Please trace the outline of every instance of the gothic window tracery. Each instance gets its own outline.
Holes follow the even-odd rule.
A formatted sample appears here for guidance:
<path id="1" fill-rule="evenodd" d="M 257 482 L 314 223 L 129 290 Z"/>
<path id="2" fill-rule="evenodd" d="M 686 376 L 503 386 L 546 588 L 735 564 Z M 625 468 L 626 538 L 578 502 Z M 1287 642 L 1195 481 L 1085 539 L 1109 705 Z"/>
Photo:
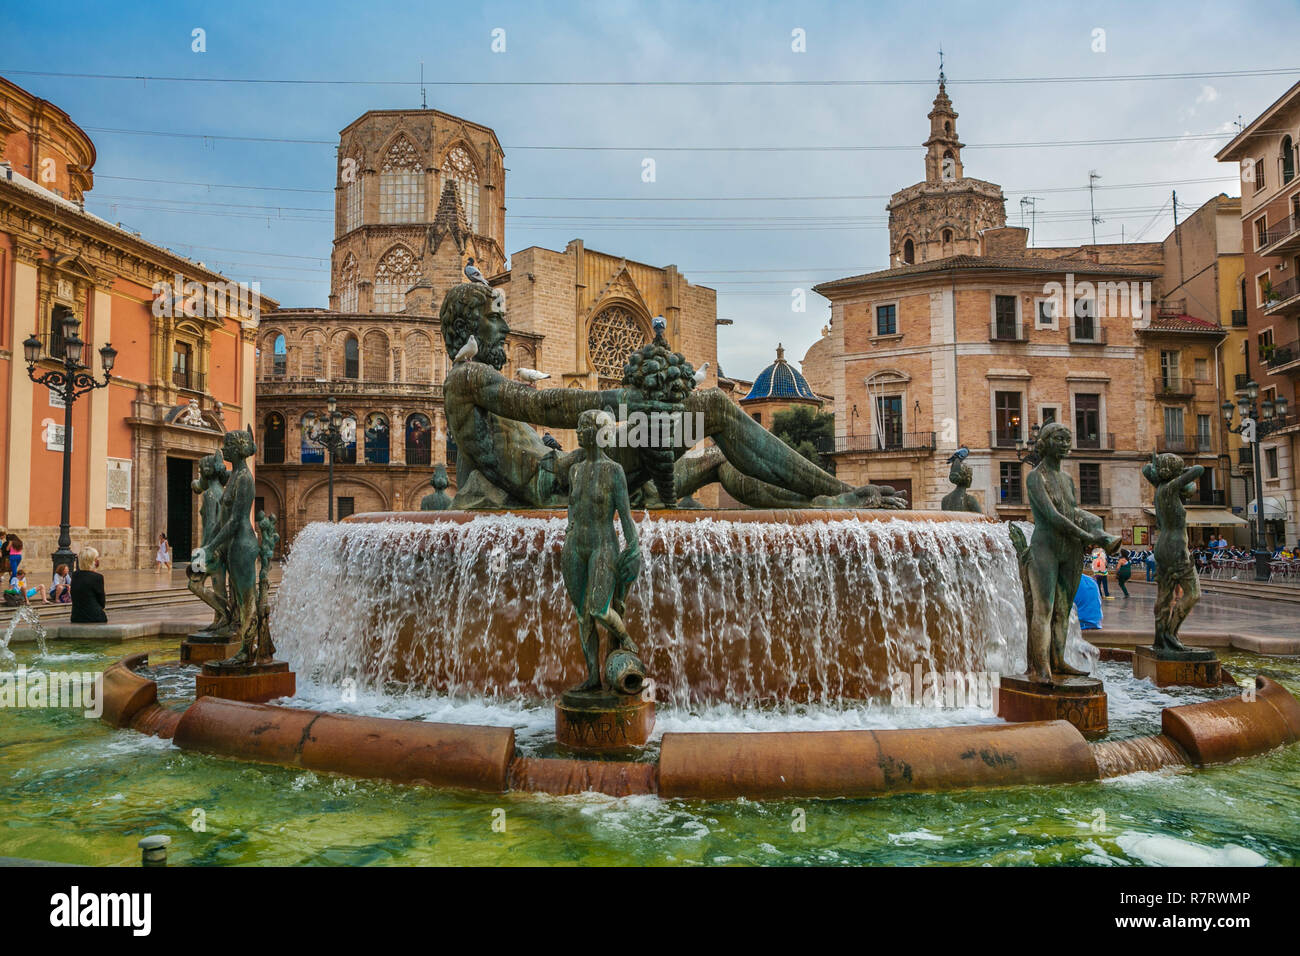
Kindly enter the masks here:
<path id="1" fill-rule="evenodd" d="M 359 270 L 356 258 L 349 252 L 344 262 L 340 275 L 339 310 L 345 312 L 356 312 L 358 307 L 358 274 Z"/>
<path id="2" fill-rule="evenodd" d="M 404 246 L 399 245 L 390 250 L 380 261 L 376 271 L 373 293 L 373 311 L 384 313 L 400 313 L 405 307 L 405 294 L 421 277 L 415 257 L 411 251 Z"/>
<path id="3" fill-rule="evenodd" d="M 602 310 L 591 322 L 588 331 L 588 350 L 591 366 L 604 378 L 621 379 L 624 367 L 631 352 L 648 343 L 648 338 L 643 327 L 629 308 L 621 305 L 611 305 Z"/>
<path id="4" fill-rule="evenodd" d="M 424 177 L 415 146 L 404 136 L 399 136 L 390 146 L 385 155 L 380 174 L 379 220 L 384 223 L 403 222 L 420 222 L 424 220 Z"/>
<path id="5" fill-rule="evenodd" d="M 444 172 L 448 180 L 454 184 L 463 211 L 471 231 L 475 233 L 479 232 L 479 175 L 471 157 L 463 147 L 457 146 L 450 151 L 444 164 Z"/>

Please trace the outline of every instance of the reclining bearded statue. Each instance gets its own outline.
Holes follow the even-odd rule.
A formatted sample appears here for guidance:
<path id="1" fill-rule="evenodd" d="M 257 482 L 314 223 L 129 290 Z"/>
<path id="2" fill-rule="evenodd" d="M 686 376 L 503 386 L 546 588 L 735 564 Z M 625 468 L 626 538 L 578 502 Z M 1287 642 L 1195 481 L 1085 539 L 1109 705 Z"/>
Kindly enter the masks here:
<path id="1" fill-rule="evenodd" d="M 582 411 L 626 409 L 629 415 L 678 416 L 702 423 L 700 436 L 681 428 L 677 434 L 691 436 L 667 448 L 644 448 L 619 440 L 603 450 L 624 469 L 634 506 L 670 505 L 715 481 L 740 503 L 759 508 L 907 508 L 906 499 L 887 486 L 866 485 L 855 489 L 816 466 L 755 421 L 720 390 L 697 388 L 689 365 L 679 354 L 670 352 L 662 335 L 629 361 L 622 387 L 598 391 L 570 388 L 539 389 L 510 380 L 500 372 L 506 363 L 507 326 L 502 296 L 481 283 L 463 283 L 448 290 L 439 313 L 447 355 L 456 357 L 444 384 L 444 401 L 449 430 L 456 444 L 458 487 L 454 506 L 461 510 L 514 507 L 563 508 L 567 501 L 568 471 L 575 455 L 548 447 L 532 426 L 575 429 Z M 715 443 L 699 454 L 685 454 L 706 436 Z"/>

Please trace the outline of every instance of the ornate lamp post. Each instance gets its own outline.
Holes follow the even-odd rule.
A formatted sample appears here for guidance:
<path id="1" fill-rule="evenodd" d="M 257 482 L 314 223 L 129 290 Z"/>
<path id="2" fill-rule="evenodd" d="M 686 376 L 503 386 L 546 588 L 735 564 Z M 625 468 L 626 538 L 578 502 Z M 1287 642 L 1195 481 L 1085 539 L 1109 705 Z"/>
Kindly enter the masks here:
<path id="1" fill-rule="evenodd" d="M 33 332 L 23 343 L 29 379 L 63 396 L 65 414 L 63 452 L 61 518 L 57 550 L 52 555 L 52 565 L 66 564 L 70 568 L 75 565 L 75 554 L 71 551 L 70 513 L 72 411 L 75 400 L 81 395 L 109 384 L 117 352 L 109 342 L 99 349 L 104 377 L 102 381 L 97 381 L 89 367 L 80 363 L 87 344 L 78 337 L 79 321 L 70 313 L 63 318 L 63 344 L 62 367 L 38 373 L 36 367 L 41 357 L 42 343 Z"/>
<path id="2" fill-rule="evenodd" d="M 1253 464 L 1256 501 L 1256 514 L 1252 532 L 1257 581 L 1267 581 L 1270 577 L 1270 554 L 1266 547 L 1262 468 L 1261 463 L 1260 439 L 1286 425 L 1288 404 L 1284 396 L 1274 400 L 1265 400 L 1257 405 L 1259 386 L 1253 379 L 1246 384 L 1246 394 L 1238 398 L 1237 409 L 1241 419 L 1241 425 L 1232 427 L 1233 403 L 1225 401 L 1221 407 L 1225 422 L 1230 432 L 1241 435 L 1243 441 L 1253 447 Z"/>
<path id="3" fill-rule="evenodd" d="M 1028 463 L 1033 467 L 1037 465 L 1039 460 L 1034 448 L 1041 428 L 1040 424 L 1035 424 L 1031 426 L 1027 442 L 1022 433 L 1018 432 L 1015 445 L 1017 461 L 1023 463 Z"/>
<path id="4" fill-rule="evenodd" d="M 342 454 L 347 445 L 355 441 L 355 422 L 350 419 L 345 420 L 343 414 L 337 409 L 337 399 L 331 395 L 327 400 L 327 413 L 323 422 L 315 413 L 308 413 L 306 435 L 309 440 L 325 449 L 328 454 L 328 494 L 329 498 L 328 511 L 328 521 L 334 522 L 334 465 L 336 456 Z"/>

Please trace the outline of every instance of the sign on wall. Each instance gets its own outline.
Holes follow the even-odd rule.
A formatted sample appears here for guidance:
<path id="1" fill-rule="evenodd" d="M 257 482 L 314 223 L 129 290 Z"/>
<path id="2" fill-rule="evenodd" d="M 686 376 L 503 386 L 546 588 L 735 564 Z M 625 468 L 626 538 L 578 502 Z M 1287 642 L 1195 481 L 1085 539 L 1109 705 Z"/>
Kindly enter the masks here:
<path id="1" fill-rule="evenodd" d="M 63 394 L 59 389 L 47 389 L 49 396 L 49 407 L 61 409 L 66 407 Z"/>
<path id="2" fill-rule="evenodd" d="M 130 511 L 131 506 L 131 483 L 132 461 L 123 459 L 107 458 L 106 506 L 107 510 L 117 508 Z"/>
<path id="3" fill-rule="evenodd" d="M 65 426 L 57 423 L 52 419 L 47 418 L 42 421 L 43 431 L 43 437 L 47 450 L 60 452 L 64 451 Z M 68 436 L 70 449 L 71 447 L 72 436 Z"/>

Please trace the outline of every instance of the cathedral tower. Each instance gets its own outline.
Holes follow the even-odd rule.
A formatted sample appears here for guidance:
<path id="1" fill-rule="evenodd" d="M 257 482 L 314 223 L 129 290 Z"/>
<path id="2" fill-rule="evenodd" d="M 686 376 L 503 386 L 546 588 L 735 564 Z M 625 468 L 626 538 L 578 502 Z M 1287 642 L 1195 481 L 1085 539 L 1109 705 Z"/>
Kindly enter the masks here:
<path id="1" fill-rule="evenodd" d="M 999 185 L 964 176 L 961 154 L 963 146 L 958 137 L 956 123 L 958 115 L 946 91 L 946 77 L 940 71 L 938 91 L 929 114 L 930 132 L 926 141 L 925 180 L 893 194 L 888 204 L 891 267 L 955 256 L 980 254 L 980 232 L 985 229 L 1005 226 L 1005 199 Z"/>

